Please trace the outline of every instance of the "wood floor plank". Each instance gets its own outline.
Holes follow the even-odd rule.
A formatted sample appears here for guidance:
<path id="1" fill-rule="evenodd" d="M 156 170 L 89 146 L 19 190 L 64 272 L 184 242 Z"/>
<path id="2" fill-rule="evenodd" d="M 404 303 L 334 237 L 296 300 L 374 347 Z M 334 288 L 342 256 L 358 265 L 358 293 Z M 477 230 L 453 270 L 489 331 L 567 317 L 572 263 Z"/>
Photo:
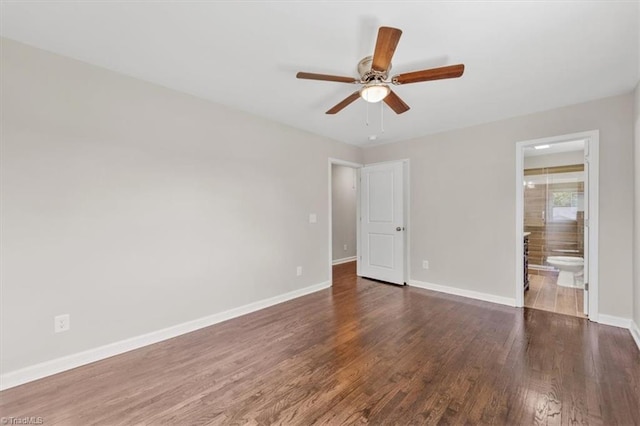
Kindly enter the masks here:
<path id="1" fill-rule="evenodd" d="M 556 304 L 555 312 L 568 315 L 577 316 L 578 314 L 576 308 L 577 304 L 576 299 L 576 293 L 575 289 L 560 286 L 556 286 L 557 297 Z"/>
<path id="2" fill-rule="evenodd" d="M 543 285 L 540 290 L 540 293 L 536 301 L 535 308 L 553 312 L 555 312 L 556 307 L 557 295 L 557 286 L 550 284 L 550 277 L 543 277 Z"/>
<path id="3" fill-rule="evenodd" d="M 581 291 L 576 291 L 576 311 L 578 315 L 582 317 L 585 316 L 584 313 L 584 291 L 580 290 Z"/>
<path id="4" fill-rule="evenodd" d="M 0 393 L 0 413 L 6 417 L 42 416 L 46 425 L 127 425 L 134 424 L 245 425 L 376 424 L 624 424 L 640 424 L 640 353 L 627 330 L 595 324 L 581 318 L 533 309 L 517 309 L 416 288 L 383 284 L 355 277 L 355 263 L 335 266 L 334 287 L 207 328 L 18 387 Z M 582 303 L 569 292 L 546 285 L 556 277 L 533 276 L 525 302 L 530 303 L 575 310 Z"/>
<path id="5" fill-rule="evenodd" d="M 543 277 L 536 275 L 529 275 L 529 289 L 524 292 L 524 306 L 529 307 L 534 307 L 536 303 L 537 299 L 539 295 L 540 289 L 542 286 Z"/>

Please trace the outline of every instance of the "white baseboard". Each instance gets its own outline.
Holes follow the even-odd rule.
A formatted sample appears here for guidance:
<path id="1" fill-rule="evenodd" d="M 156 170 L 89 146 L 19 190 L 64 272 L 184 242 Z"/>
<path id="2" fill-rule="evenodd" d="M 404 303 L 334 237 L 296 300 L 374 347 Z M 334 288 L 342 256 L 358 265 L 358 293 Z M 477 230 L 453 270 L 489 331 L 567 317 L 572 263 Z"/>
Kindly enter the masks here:
<path id="1" fill-rule="evenodd" d="M 252 303 L 215 314 L 131 338 L 48 361 L 0 375 L 0 391 L 97 361 L 178 336 L 234 318 L 328 288 L 332 284 L 325 282 Z"/>
<path id="2" fill-rule="evenodd" d="M 620 328 L 631 329 L 632 320 L 615 316 L 600 314 L 599 313 L 597 322 L 604 325 L 614 326 Z"/>
<path id="3" fill-rule="evenodd" d="M 358 256 L 352 256 L 350 257 L 349 257 L 338 259 L 333 260 L 332 263 L 334 265 L 342 264 L 354 261 L 356 261 L 357 257 Z"/>
<path id="4" fill-rule="evenodd" d="M 409 280 L 408 284 L 411 286 L 464 297 L 480 300 L 493 303 L 515 307 L 516 303 L 515 298 L 511 298 L 505 297 L 463 289 L 414 280 Z"/>
<path id="5" fill-rule="evenodd" d="M 631 321 L 630 331 L 633 338 L 640 351 L 640 327 L 633 321 Z"/>

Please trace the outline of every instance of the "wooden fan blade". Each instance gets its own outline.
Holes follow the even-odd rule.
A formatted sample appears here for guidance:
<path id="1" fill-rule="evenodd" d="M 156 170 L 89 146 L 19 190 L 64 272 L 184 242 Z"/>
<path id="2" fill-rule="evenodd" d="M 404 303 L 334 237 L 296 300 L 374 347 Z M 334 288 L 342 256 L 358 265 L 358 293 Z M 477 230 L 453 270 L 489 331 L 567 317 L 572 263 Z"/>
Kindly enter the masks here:
<path id="1" fill-rule="evenodd" d="M 339 103 L 337 104 L 326 112 L 326 114 L 335 114 L 356 100 L 360 97 L 360 95 L 359 91 L 357 91 L 352 94 Z"/>
<path id="2" fill-rule="evenodd" d="M 410 108 L 395 92 L 391 91 L 384 99 L 384 102 L 395 112 L 398 114 L 401 114 L 409 110 Z"/>
<path id="3" fill-rule="evenodd" d="M 388 69 L 401 35 L 402 31 L 399 29 L 388 27 L 381 27 L 379 30 L 376 45 L 373 56 L 372 65 L 372 70 L 383 72 Z"/>
<path id="4" fill-rule="evenodd" d="M 395 84 L 406 84 L 433 80 L 455 78 L 462 76 L 465 66 L 461 64 L 443 67 L 400 74 L 392 78 L 392 82 Z"/>
<path id="5" fill-rule="evenodd" d="M 312 73 L 302 72 L 298 72 L 296 77 L 300 79 L 305 79 L 327 81 L 341 82 L 348 83 L 357 83 L 358 81 L 352 77 L 346 77 L 329 75 Z"/>

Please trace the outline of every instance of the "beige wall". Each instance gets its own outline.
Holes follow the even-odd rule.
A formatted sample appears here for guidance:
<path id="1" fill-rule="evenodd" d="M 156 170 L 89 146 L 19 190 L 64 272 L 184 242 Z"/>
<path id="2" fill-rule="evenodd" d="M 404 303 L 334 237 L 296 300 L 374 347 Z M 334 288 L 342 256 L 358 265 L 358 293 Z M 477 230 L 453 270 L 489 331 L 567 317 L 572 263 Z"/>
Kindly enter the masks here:
<path id="1" fill-rule="evenodd" d="M 357 208 L 356 197 L 357 193 L 356 188 L 356 170 L 349 167 L 334 164 L 332 167 L 332 254 L 333 260 L 342 259 L 356 256 L 356 242 Z M 346 250 L 343 248 L 346 244 Z"/>
<path id="2" fill-rule="evenodd" d="M 1 317 L 2 373 L 167 327 L 329 280 L 327 265 L 328 237 L 328 157 L 362 162 L 359 149 L 89 65 L 3 39 L 1 63 L 2 81 L 2 312 Z M 71 314 L 71 331 L 54 335 L 53 316 L 66 313 Z M 308 214 L 317 213 L 318 224 L 309 224 Z M 303 276 L 295 277 L 297 265 L 303 266 Z"/>
<path id="3" fill-rule="evenodd" d="M 411 161 L 411 279 L 506 297 L 514 298 L 515 262 L 515 142 L 596 129 L 600 129 L 600 313 L 629 318 L 632 314 L 632 290 L 633 160 L 632 94 L 628 94 L 563 108 L 424 137 L 409 141 L 365 149 L 365 163 L 407 158 Z M 422 259 L 430 261 L 430 270 L 420 268 Z"/>
<path id="4" fill-rule="evenodd" d="M 634 94 L 634 135 L 635 139 L 634 143 L 635 183 L 635 197 L 634 220 L 634 255 L 633 259 L 634 269 L 634 321 L 637 327 L 640 327 L 640 82 L 636 87 Z"/>

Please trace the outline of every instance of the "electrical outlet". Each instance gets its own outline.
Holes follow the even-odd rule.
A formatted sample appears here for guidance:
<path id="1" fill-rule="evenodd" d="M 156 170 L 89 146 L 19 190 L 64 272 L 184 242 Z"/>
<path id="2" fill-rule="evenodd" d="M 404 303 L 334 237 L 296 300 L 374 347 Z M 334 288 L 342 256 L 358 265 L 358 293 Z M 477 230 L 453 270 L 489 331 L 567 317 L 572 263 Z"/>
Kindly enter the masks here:
<path id="1" fill-rule="evenodd" d="M 67 331 L 70 329 L 70 315 L 68 314 L 62 314 L 64 315 L 59 315 L 54 317 L 54 331 L 57 333 Z"/>
<path id="2" fill-rule="evenodd" d="M 303 270 L 302 271 L 302 266 L 298 266 L 296 269 L 296 275 L 298 276 L 302 276 Z"/>
<path id="3" fill-rule="evenodd" d="M 425 260 L 423 260 L 422 265 L 423 269 L 429 269 L 429 261 Z"/>
<path id="4" fill-rule="evenodd" d="M 343 248 L 345 252 L 346 250 L 347 252 L 347 244 L 344 244 Z"/>

